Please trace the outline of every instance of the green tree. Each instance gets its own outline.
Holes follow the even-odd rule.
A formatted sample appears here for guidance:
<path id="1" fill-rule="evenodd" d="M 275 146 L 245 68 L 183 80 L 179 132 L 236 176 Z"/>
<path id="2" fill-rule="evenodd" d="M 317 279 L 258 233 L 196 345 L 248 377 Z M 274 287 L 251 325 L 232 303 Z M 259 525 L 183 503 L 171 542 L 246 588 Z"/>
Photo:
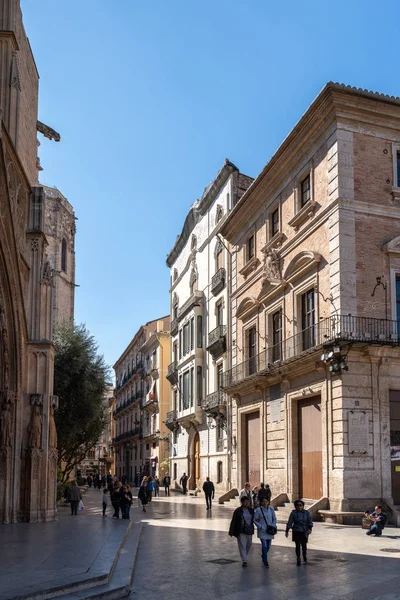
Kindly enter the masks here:
<path id="1" fill-rule="evenodd" d="M 54 377 L 54 392 L 59 398 L 59 407 L 55 415 L 58 439 L 59 465 L 61 469 L 61 481 L 66 481 L 72 471 L 96 445 L 104 428 L 105 420 L 104 397 L 109 369 L 105 364 L 103 356 L 98 354 L 98 345 L 84 325 L 77 325 L 66 323 L 57 327 L 54 336 L 55 354 Z"/>

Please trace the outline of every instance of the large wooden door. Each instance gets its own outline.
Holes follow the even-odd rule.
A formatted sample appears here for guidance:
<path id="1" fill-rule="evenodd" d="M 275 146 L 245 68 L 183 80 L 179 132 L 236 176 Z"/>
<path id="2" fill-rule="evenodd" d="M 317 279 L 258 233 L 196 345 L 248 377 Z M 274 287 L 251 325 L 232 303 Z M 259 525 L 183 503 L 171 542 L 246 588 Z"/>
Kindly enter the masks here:
<path id="1" fill-rule="evenodd" d="M 390 425 L 391 447 L 390 449 L 391 453 L 391 472 L 392 494 L 393 500 L 395 505 L 400 505 L 400 391 L 394 390 L 390 390 L 389 394 L 390 404 Z"/>
<path id="2" fill-rule="evenodd" d="M 245 478 L 252 486 L 260 484 L 260 453 L 261 449 L 260 440 L 260 420 L 259 411 L 246 415 L 246 476 Z"/>
<path id="3" fill-rule="evenodd" d="M 311 399 L 303 401 L 299 401 L 298 406 L 299 442 L 299 465 L 300 497 L 310 499 L 319 499 L 322 495 L 322 432 L 321 409 L 321 400 L 319 396 Z"/>

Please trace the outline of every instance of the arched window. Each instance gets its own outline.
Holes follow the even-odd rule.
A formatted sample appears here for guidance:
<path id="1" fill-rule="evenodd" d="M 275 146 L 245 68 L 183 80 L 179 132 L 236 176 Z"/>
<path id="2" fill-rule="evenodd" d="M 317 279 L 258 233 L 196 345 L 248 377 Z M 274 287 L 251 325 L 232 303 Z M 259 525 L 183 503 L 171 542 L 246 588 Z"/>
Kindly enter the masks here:
<path id="1" fill-rule="evenodd" d="M 216 266 L 216 271 L 217 271 L 223 267 L 223 257 L 224 259 L 223 252 L 223 246 L 220 240 L 218 239 L 215 249 L 214 256 L 215 256 Z"/>
<path id="2" fill-rule="evenodd" d="M 67 271 L 67 242 L 65 238 L 63 238 L 61 248 L 61 270 L 65 272 Z"/>

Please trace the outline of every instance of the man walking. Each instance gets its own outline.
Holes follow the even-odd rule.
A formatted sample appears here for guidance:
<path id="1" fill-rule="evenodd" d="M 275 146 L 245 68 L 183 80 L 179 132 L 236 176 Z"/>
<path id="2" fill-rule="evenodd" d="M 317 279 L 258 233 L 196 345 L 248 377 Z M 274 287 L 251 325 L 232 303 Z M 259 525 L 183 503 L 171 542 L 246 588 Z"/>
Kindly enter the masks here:
<path id="1" fill-rule="evenodd" d="M 214 499 L 215 491 L 214 485 L 213 482 L 211 482 L 209 477 L 207 477 L 206 480 L 203 485 L 203 490 L 205 494 L 206 502 L 206 510 L 211 510 L 212 508 L 212 500 Z"/>
<path id="2" fill-rule="evenodd" d="M 75 480 L 73 480 L 69 488 L 68 487 L 68 492 L 67 497 L 70 503 L 71 509 L 71 515 L 77 515 L 77 512 L 79 503 L 82 499 L 82 494 L 80 488 L 77 484 Z"/>
<path id="3" fill-rule="evenodd" d="M 169 473 L 168 473 L 164 476 L 163 481 L 163 485 L 165 489 L 165 496 L 170 496 L 170 489 L 171 479 L 169 475 Z"/>
<path id="4" fill-rule="evenodd" d="M 185 472 L 184 472 L 180 480 L 180 483 L 182 487 L 183 492 L 184 496 L 187 492 L 187 485 L 188 477 Z"/>

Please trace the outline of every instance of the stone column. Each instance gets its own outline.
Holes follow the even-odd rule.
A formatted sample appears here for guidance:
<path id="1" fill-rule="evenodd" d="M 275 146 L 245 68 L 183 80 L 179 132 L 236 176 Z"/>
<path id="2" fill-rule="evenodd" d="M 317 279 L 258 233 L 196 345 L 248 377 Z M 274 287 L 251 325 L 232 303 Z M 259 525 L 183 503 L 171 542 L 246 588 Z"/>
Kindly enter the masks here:
<path id="1" fill-rule="evenodd" d="M 11 496 L 12 484 L 12 462 L 13 452 L 14 406 L 15 394 L 8 389 L 0 391 L 0 417 L 1 421 L 0 460 L 0 522 L 9 523 L 12 519 L 12 500 Z"/>
<path id="2" fill-rule="evenodd" d="M 41 465 L 43 452 L 42 445 L 42 420 L 43 394 L 36 394 L 30 394 L 30 400 L 31 414 L 28 429 L 27 469 L 27 520 L 34 522 L 42 520 L 40 496 L 41 498 L 41 486 L 47 483 L 41 481 L 42 470 Z"/>

